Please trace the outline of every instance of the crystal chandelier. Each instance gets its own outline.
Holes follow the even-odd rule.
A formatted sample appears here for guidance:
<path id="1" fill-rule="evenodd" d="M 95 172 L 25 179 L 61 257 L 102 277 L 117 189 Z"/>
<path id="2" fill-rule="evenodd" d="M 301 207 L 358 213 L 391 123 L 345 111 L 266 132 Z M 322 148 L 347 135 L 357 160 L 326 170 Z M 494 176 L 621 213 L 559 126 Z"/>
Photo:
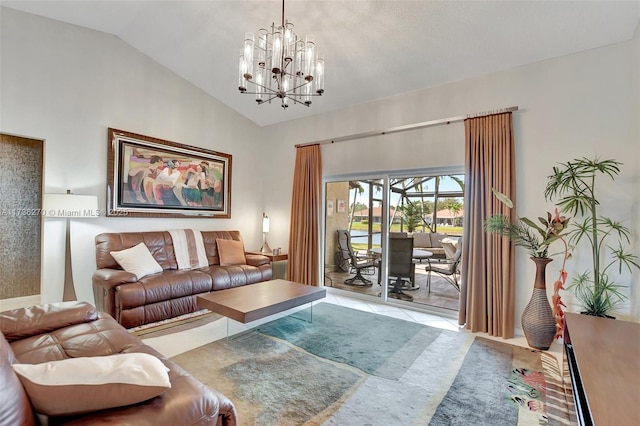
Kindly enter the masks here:
<path id="1" fill-rule="evenodd" d="M 276 98 L 280 98 L 282 108 L 288 108 L 288 100 L 301 105 L 310 106 L 312 97 L 321 95 L 324 91 L 324 59 L 316 54 L 313 35 L 308 35 L 303 39 L 296 36 L 293 31 L 294 24 L 285 20 L 284 0 L 282 0 L 282 23 L 278 26 L 273 22 L 270 30 L 260 29 L 255 37 L 253 33 L 246 33 L 244 43 L 244 49 L 239 61 L 239 91 L 243 94 L 253 94 L 258 104 L 269 102 Z M 247 91 L 249 84 L 254 91 Z"/>

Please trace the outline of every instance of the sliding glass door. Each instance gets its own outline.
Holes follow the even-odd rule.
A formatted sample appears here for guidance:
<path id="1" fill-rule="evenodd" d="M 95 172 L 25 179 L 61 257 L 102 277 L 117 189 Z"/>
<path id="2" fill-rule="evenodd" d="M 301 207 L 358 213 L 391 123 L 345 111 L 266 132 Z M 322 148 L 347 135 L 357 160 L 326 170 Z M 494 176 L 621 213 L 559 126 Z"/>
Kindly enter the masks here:
<path id="1" fill-rule="evenodd" d="M 369 297 L 441 308 L 456 311 L 459 306 L 459 242 L 463 235 L 462 222 L 464 207 L 464 176 L 460 168 L 450 168 L 446 170 L 427 170 L 410 174 L 390 173 L 381 177 L 369 178 L 357 177 L 325 182 L 325 286 L 356 293 Z M 395 238 L 411 239 L 413 249 L 407 255 L 406 243 Z M 405 265 L 409 255 L 411 264 Z"/>
<path id="2" fill-rule="evenodd" d="M 389 249 L 390 253 L 389 278 L 393 290 L 388 296 L 415 304 L 456 311 L 459 309 L 460 282 L 459 270 L 461 259 L 459 248 L 463 232 L 462 223 L 464 207 L 464 175 L 456 170 L 439 172 L 435 171 L 389 177 Z M 394 244 L 400 246 L 398 239 L 412 239 L 412 268 L 409 279 L 403 269 L 395 267 L 394 262 L 402 262 L 407 256 L 401 257 L 394 248 Z M 394 275 L 401 275 L 400 279 Z"/>

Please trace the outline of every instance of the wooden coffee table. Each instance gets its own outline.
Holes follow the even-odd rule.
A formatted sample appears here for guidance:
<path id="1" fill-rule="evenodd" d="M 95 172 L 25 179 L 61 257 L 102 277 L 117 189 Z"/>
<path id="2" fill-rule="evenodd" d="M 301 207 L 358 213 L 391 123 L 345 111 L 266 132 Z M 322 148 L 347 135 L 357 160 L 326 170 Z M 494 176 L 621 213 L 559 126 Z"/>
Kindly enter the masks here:
<path id="1" fill-rule="evenodd" d="M 205 295 L 196 296 L 199 309 L 205 308 L 244 324 L 299 306 L 324 298 L 326 294 L 326 289 L 297 283 L 281 279 L 272 280 L 223 290 L 213 291 Z"/>

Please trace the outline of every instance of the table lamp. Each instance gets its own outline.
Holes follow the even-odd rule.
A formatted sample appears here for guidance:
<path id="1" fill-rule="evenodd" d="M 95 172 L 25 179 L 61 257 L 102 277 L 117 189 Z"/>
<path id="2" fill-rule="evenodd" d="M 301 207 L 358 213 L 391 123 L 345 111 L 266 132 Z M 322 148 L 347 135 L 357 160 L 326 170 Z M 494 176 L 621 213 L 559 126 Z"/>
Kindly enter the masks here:
<path id="1" fill-rule="evenodd" d="M 268 216 L 263 212 L 262 226 L 263 232 L 263 244 L 261 250 L 262 253 L 271 253 L 272 251 L 267 241 L 267 234 L 269 231 L 269 227 L 270 225 Z"/>

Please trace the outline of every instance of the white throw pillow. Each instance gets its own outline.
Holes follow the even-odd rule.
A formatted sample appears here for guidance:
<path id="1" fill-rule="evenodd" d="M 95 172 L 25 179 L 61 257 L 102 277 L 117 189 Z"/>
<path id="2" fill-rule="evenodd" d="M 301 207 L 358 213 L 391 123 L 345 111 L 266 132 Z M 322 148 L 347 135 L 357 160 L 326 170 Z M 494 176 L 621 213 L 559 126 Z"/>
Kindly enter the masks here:
<path id="1" fill-rule="evenodd" d="M 169 369 L 155 356 L 144 353 L 128 353 L 105 356 L 73 358 L 38 364 L 16 364 L 12 365 L 37 412 L 50 416 L 78 414 L 138 403 L 156 397 L 171 387 L 168 374 Z"/>
<path id="2" fill-rule="evenodd" d="M 158 273 L 164 270 L 153 257 L 146 245 L 142 242 L 131 248 L 116 252 L 115 250 L 109 253 L 124 270 L 133 274 L 139 279 L 147 275 Z"/>

